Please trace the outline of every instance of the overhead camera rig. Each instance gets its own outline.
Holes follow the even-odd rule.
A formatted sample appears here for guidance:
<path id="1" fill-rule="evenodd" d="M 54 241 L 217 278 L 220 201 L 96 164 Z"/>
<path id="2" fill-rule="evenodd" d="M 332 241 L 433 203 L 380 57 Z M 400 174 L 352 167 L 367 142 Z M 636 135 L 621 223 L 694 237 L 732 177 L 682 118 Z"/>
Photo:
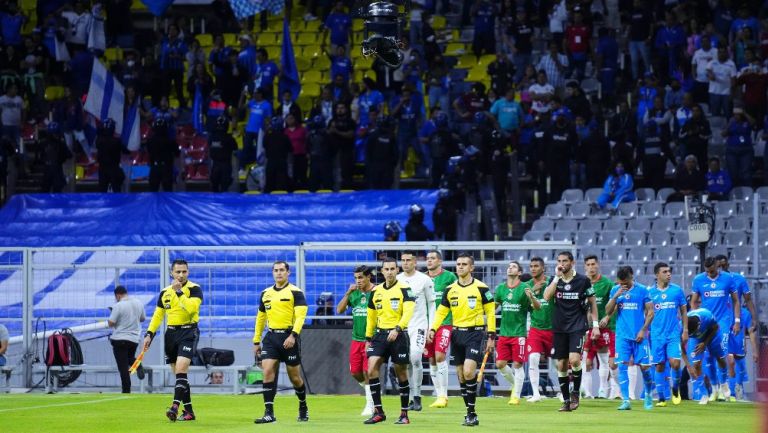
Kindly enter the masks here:
<path id="1" fill-rule="evenodd" d="M 411 0 L 396 0 L 392 2 L 384 1 L 368 2 L 364 1 L 358 10 L 360 15 L 364 20 L 364 33 L 361 48 L 363 56 L 376 56 L 390 67 L 397 68 L 401 66 L 404 59 L 402 36 L 405 20 L 411 9 Z M 400 4 L 404 6 L 404 12 L 399 11 Z"/>

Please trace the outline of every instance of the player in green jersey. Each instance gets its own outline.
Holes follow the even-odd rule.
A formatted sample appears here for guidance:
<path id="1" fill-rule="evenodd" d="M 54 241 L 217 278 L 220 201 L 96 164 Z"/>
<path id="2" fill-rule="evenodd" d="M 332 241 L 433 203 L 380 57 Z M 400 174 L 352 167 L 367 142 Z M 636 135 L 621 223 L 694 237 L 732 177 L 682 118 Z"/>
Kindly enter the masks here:
<path id="1" fill-rule="evenodd" d="M 589 255 L 584 258 L 585 274 L 590 280 L 595 293 L 598 315 L 597 319 L 592 318 L 588 320 L 599 320 L 601 335 L 596 341 L 591 339 L 591 328 L 587 333 L 583 350 L 586 361 L 586 372 L 582 389 L 585 398 L 593 398 L 592 389 L 592 370 L 595 357 L 597 357 L 599 362 L 598 372 L 600 383 L 598 394 L 598 398 L 607 398 L 610 394 L 611 398 L 619 396 L 618 375 L 618 368 L 615 362 L 615 314 L 607 315 L 605 309 L 606 304 L 610 299 L 610 292 L 615 284 L 611 279 L 601 275 L 599 259 L 594 255 Z M 612 381 L 609 386 L 609 375 Z"/>
<path id="2" fill-rule="evenodd" d="M 429 406 L 435 408 L 445 408 L 448 403 L 447 393 L 448 389 L 449 367 L 446 355 L 450 341 L 452 328 L 451 323 L 452 318 L 450 312 L 438 330 L 432 343 L 427 343 L 425 349 L 426 354 L 429 359 L 431 380 L 435 388 L 437 399 Z M 458 280 L 455 274 L 442 268 L 442 255 L 439 251 L 433 250 L 426 255 L 427 275 L 433 279 L 436 307 L 438 307 L 443 298 L 443 294 L 448 286 Z"/>
<path id="3" fill-rule="evenodd" d="M 496 288 L 494 294 L 496 305 L 501 307 L 501 323 L 498 340 L 496 347 L 496 367 L 513 387 L 508 405 L 518 405 L 525 377 L 523 365 L 526 360 L 526 344 L 528 311 L 539 310 L 541 305 L 529 286 L 520 282 L 521 268 L 519 262 L 513 261 L 508 265 L 506 281 L 499 284 Z M 512 368 L 507 364 L 512 361 Z"/>
<path id="4" fill-rule="evenodd" d="M 365 389 L 366 399 L 366 405 L 360 416 L 372 417 L 374 411 L 373 402 L 367 376 L 368 365 L 365 347 L 366 341 L 365 337 L 367 321 L 367 309 L 370 293 L 374 286 L 372 282 L 372 270 L 365 266 L 359 266 L 354 269 L 355 283 L 351 284 L 344 296 L 340 301 L 336 309 L 339 315 L 345 314 L 348 307 L 352 309 L 353 324 L 352 341 L 349 354 L 349 365 L 351 376 Z"/>

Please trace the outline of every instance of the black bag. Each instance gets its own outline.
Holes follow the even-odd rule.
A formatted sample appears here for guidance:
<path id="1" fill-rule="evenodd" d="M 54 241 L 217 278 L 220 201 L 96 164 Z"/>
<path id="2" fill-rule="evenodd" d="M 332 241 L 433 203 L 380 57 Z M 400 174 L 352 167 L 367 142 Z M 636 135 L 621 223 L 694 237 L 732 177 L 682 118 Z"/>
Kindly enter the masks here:
<path id="1" fill-rule="evenodd" d="M 234 364 L 234 351 L 225 349 L 205 348 L 201 348 L 199 352 L 203 362 L 205 365 L 216 366 L 228 366 Z"/>

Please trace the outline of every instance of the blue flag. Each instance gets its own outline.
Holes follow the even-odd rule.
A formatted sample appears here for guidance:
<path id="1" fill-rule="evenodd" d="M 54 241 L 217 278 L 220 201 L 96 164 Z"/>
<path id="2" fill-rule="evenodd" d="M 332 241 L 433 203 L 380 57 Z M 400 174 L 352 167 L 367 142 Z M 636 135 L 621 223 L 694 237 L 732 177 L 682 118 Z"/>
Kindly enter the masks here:
<path id="1" fill-rule="evenodd" d="M 292 44 L 288 19 L 284 17 L 283 40 L 281 55 L 281 75 L 279 79 L 278 89 L 281 96 L 286 90 L 291 92 L 293 100 L 296 100 L 301 90 L 301 86 Z"/>
<path id="2" fill-rule="evenodd" d="M 262 12 L 262 11 L 266 10 L 275 15 L 279 14 L 283 9 L 285 1 L 283 0 L 229 0 L 229 3 L 232 10 L 237 19 L 240 20 Z"/>
<path id="3" fill-rule="evenodd" d="M 141 0 L 141 1 L 153 15 L 158 16 L 162 16 L 166 10 L 170 7 L 174 0 Z"/>
<path id="4" fill-rule="evenodd" d="M 203 97 L 199 83 L 195 87 L 195 93 L 193 105 L 193 110 L 192 114 L 193 120 L 193 126 L 196 131 L 201 134 L 205 131 L 204 127 L 203 116 Z"/>

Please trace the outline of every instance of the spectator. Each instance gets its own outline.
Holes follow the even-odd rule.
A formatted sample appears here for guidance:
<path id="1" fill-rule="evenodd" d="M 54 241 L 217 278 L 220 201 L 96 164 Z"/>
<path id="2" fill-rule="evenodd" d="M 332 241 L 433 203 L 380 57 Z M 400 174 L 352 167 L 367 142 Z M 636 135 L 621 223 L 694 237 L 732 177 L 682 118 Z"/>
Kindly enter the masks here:
<path id="1" fill-rule="evenodd" d="M 338 1 L 334 3 L 334 8 L 325 20 L 322 43 L 324 44 L 330 32 L 330 42 L 332 52 L 336 53 L 339 47 L 343 47 L 346 51 L 352 36 L 352 20 L 350 15 L 346 12 L 342 1 Z"/>
<path id="2" fill-rule="evenodd" d="M 742 92 L 745 112 L 755 119 L 763 119 L 766 114 L 766 92 L 768 89 L 768 75 L 762 67 L 759 60 L 751 50 L 747 51 L 750 61 L 748 65 L 742 68 L 735 83 L 741 88 L 743 86 Z"/>
<path id="3" fill-rule="evenodd" d="M 660 126 L 657 122 L 650 120 L 644 124 L 644 133 L 638 149 L 638 160 L 642 163 L 644 179 L 647 187 L 657 190 L 664 186 L 666 162 L 670 161 L 674 168 L 675 162 L 669 143 L 669 133 L 663 130 L 664 126 Z"/>
<path id="4" fill-rule="evenodd" d="M 294 120 L 300 124 L 303 118 L 301 108 L 293 100 L 292 94 L 290 90 L 285 90 L 282 95 L 282 98 L 275 114 L 279 116 L 287 122 L 287 117 L 289 114 L 294 116 Z"/>
<path id="5" fill-rule="evenodd" d="M 601 85 L 601 90 L 603 99 L 611 103 L 614 98 L 616 77 L 619 65 L 618 61 L 619 55 L 619 47 L 613 31 L 604 27 L 599 29 L 598 34 L 598 40 L 596 50 L 596 63 L 595 67 L 598 72 L 598 79 Z"/>
<path id="6" fill-rule="evenodd" d="M 359 108 L 359 123 L 364 124 L 368 124 L 368 114 L 372 109 L 378 112 L 381 112 L 384 102 L 384 98 L 381 92 L 377 90 L 375 82 L 370 77 L 365 77 L 363 81 L 365 89 L 358 98 Z"/>
<path id="7" fill-rule="evenodd" d="M 240 51 L 237 54 L 237 63 L 247 72 L 249 79 L 256 71 L 257 54 L 256 47 L 252 45 L 252 41 L 250 35 L 244 34 L 239 36 Z"/>
<path id="8" fill-rule="evenodd" d="M 470 92 L 465 93 L 456 99 L 453 103 L 453 107 L 456 113 L 457 117 L 461 122 L 458 126 L 458 130 L 461 135 L 465 135 L 470 130 L 475 113 L 488 111 L 489 105 L 485 95 L 485 86 L 481 83 L 474 83 Z"/>
<path id="9" fill-rule="evenodd" d="M 334 103 L 339 103 L 351 104 L 353 99 L 352 89 L 354 86 L 358 86 L 357 83 L 348 83 L 344 81 L 342 76 L 338 75 L 333 77 L 333 82 L 329 86 L 332 95 L 332 99 Z"/>
<path id="10" fill-rule="evenodd" d="M 276 116 L 271 118 L 268 129 L 263 139 L 264 155 L 266 158 L 266 178 L 264 192 L 269 193 L 273 191 L 286 191 L 289 189 L 288 166 L 289 155 L 293 152 L 292 144 L 288 137 L 283 133 L 283 118 Z"/>
<path id="11" fill-rule="evenodd" d="M 442 110 L 447 112 L 449 108 L 449 100 L 450 80 L 449 75 L 450 69 L 447 65 L 442 55 L 438 53 L 434 57 L 432 63 L 427 71 L 426 76 L 428 84 L 428 93 L 429 107 L 432 111 L 439 107 Z"/>
<path id="12" fill-rule="evenodd" d="M 649 44 L 653 35 L 653 30 L 654 22 L 652 12 L 644 0 L 634 0 L 632 9 L 630 13 L 629 38 L 629 48 L 631 60 L 632 79 L 637 80 L 646 73 L 650 72 L 652 67 Z M 643 64 L 643 74 L 640 73 L 640 64 L 641 60 Z"/>
<path id="13" fill-rule="evenodd" d="M 50 122 L 48 126 L 47 132 L 41 141 L 42 149 L 42 156 L 45 166 L 42 182 L 41 192 L 45 193 L 61 193 L 66 185 L 67 180 L 62 167 L 63 163 L 73 156 L 60 135 L 59 125 L 55 122 Z"/>
<path id="14" fill-rule="evenodd" d="M 70 53 L 74 54 L 78 51 L 85 50 L 87 42 L 88 32 L 88 22 L 91 15 L 87 9 L 84 1 L 74 1 L 74 9 L 70 6 L 66 6 L 64 12 L 60 13 L 69 23 L 69 27 L 66 39 Z"/>
<path id="15" fill-rule="evenodd" d="M 244 170 L 246 166 L 256 161 L 257 153 L 257 142 L 260 133 L 265 129 L 267 122 L 273 116 L 272 104 L 263 98 L 263 93 L 261 88 L 255 88 L 252 99 L 246 104 L 246 93 L 243 91 L 239 105 L 239 109 L 242 110 L 247 107 L 248 116 L 244 135 L 242 152 L 240 155 L 240 169 Z"/>
<path id="16" fill-rule="evenodd" d="M 401 40 L 402 44 L 401 51 L 403 55 L 404 63 L 399 66 L 400 67 L 394 69 L 392 76 L 394 81 L 394 88 L 398 91 L 401 89 L 405 79 L 404 73 L 404 69 L 407 64 L 410 63 L 412 53 L 419 53 L 411 46 L 409 37 L 404 34 Z"/>
<path id="17" fill-rule="evenodd" d="M 146 148 L 148 153 L 150 167 L 149 186 L 150 192 L 159 192 L 161 188 L 165 192 L 172 192 L 176 176 L 175 170 L 176 160 L 180 154 L 179 146 L 171 136 L 170 130 L 170 125 L 164 116 L 158 116 L 153 119 L 152 126 L 152 133 L 146 144 Z"/>
<path id="18" fill-rule="evenodd" d="M 660 66 L 657 70 L 663 73 L 667 73 L 670 78 L 677 72 L 684 49 L 686 45 L 686 38 L 685 31 L 682 26 L 678 24 L 676 15 L 672 12 L 668 10 L 665 17 L 665 24 L 657 31 L 655 41 L 655 47 L 659 55 L 659 59 Z"/>
<path id="19" fill-rule="evenodd" d="M 726 137 L 726 159 L 728 170 L 732 175 L 734 186 L 751 186 L 752 180 L 752 166 L 754 155 L 754 146 L 752 138 L 752 134 L 755 128 L 755 120 L 741 108 L 733 108 L 733 115 L 726 128 L 722 131 L 722 135 Z"/>
<path id="20" fill-rule="evenodd" d="M 219 385 L 224 384 L 224 375 L 223 371 L 219 370 L 215 370 L 210 373 L 209 378 L 210 376 L 210 384 L 213 385 Z"/>
<path id="21" fill-rule="evenodd" d="M 537 82 L 529 87 L 528 92 L 532 101 L 532 111 L 539 114 L 547 114 L 551 109 L 551 102 L 556 90 L 552 85 L 548 83 L 548 74 L 543 70 L 539 70 L 537 77 Z"/>
<path id="22" fill-rule="evenodd" d="M 416 171 L 416 177 L 426 177 L 429 169 L 430 164 L 426 150 L 418 138 L 418 133 L 419 127 L 424 120 L 424 116 L 423 97 L 417 92 L 413 92 L 413 85 L 407 84 L 403 87 L 401 96 L 392 99 L 393 107 L 390 111 L 397 124 L 397 143 L 399 160 L 401 163 L 401 170 L 408 155 L 408 149 L 413 148 L 418 158 L 419 162 Z"/>
<path id="23" fill-rule="evenodd" d="M 412 204 L 409 208 L 409 216 L 408 221 L 405 227 L 406 242 L 423 242 L 433 240 L 435 237 L 433 233 L 424 225 L 425 210 L 423 206 L 418 204 Z"/>
<path id="24" fill-rule="evenodd" d="M 212 92 L 214 88 L 213 80 L 203 64 L 198 63 L 195 67 L 193 75 L 188 79 L 187 86 L 187 90 L 193 99 L 194 97 L 198 86 L 204 99 L 207 99 Z"/>
<path id="25" fill-rule="evenodd" d="M 443 112 L 438 112 L 434 117 L 435 132 L 428 135 L 428 143 L 431 161 L 432 161 L 431 175 L 432 179 L 431 187 L 436 188 L 439 186 L 442 178 L 447 169 L 449 159 L 453 156 L 457 156 L 460 152 L 459 148 L 460 138 L 457 134 L 453 133 L 449 127 L 447 114 Z"/>
<path id="26" fill-rule="evenodd" d="M 603 187 L 603 191 L 597 199 L 596 206 L 601 209 L 608 209 L 613 211 L 617 209 L 620 203 L 625 202 L 630 202 L 635 200 L 635 195 L 633 191 L 633 179 L 631 174 L 625 172 L 622 162 L 616 162 L 611 173 L 606 180 Z"/>
<path id="27" fill-rule="evenodd" d="M 395 171 L 398 165 L 399 155 L 397 140 L 395 135 L 394 126 L 389 116 L 382 116 L 374 127 L 370 129 L 367 137 L 365 149 L 366 183 L 370 189 L 390 189 L 393 187 Z"/>
<path id="28" fill-rule="evenodd" d="M 186 77 L 188 80 L 193 77 L 197 69 L 197 65 L 201 65 L 205 71 L 207 66 L 206 61 L 206 54 L 200 45 L 199 41 L 197 39 L 193 39 L 185 56 L 187 67 Z"/>
<path id="29" fill-rule="evenodd" d="M 563 191 L 569 187 L 570 179 L 570 168 L 575 158 L 575 154 L 578 144 L 578 137 L 574 127 L 570 122 L 566 114 L 562 111 L 554 111 L 552 117 L 552 124 L 544 131 L 542 152 L 545 152 L 541 160 L 545 162 L 546 174 L 551 180 L 551 186 L 550 197 L 555 201 L 561 197 Z"/>
<path id="30" fill-rule="evenodd" d="M 729 57 L 727 48 L 721 46 L 718 50 L 717 59 L 711 61 L 707 67 L 707 75 L 709 79 L 709 108 L 713 116 L 726 116 L 730 109 L 730 103 L 732 82 L 736 75 L 736 68 L 734 63 Z"/>
<path id="31" fill-rule="evenodd" d="M 351 118 L 348 106 L 343 103 L 337 103 L 334 116 L 330 122 L 327 131 L 331 146 L 336 151 L 329 156 L 331 160 L 335 159 L 338 154 L 341 182 L 341 189 L 350 189 L 352 186 L 355 158 L 355 150 L 354 145 L 356 125 L 354 120 Z"/>
<path id="32" fill-rule="evenodd" d="M 187 52 L 187 47 L 183 40 L 179 37 L 179 32 L 178 27 L 174 24 L 170 24 L 168 30 L 168 36 L 161 42 L 160 65 L 160 70 L 163 76 L 164 88 L 162 93 L 169 97 L 172 85 L 181 108 L 186 107 L 183 90 L 184 68 L 184 59 Z"/>
<path id="33" fill-rule="evenodd" d="M 8 330 L 4 325 L 0 324 L 0 367 L 7 365 L 7 355 L 6 355 L 9 345 L 9 340 L 10 338 Z"/>
<path id="34" fill-rule="evenodd" d="M 223 192 L 228 191 L 232 181 L 232 155 L 237 149 L 237 144 L 231 134 L 228 133 L 228 120 L 223 114 L 214 119 L 209 130 L 208 143 L 209 141 L 209 156 L 211 161 L 210 180 L 212 192 Z"/>
<path id="35" fill-rule="evenodd" d="M 353 66 L 352 62 L 346 53 L 346 45 L 339 45 L 331 48 L 332 52 L 326 52 L 331 62 L 330 72 L 330 76 L 333 77 L 340 75 L 345 83 L 348 83 L 353 72 Z"/>
<path id="36" fill-rule="evenodd" d="M 224 116 L 226 122 L 228 121 L 227 104 L 222 99 L 221 92 L 217 89 L 215 89 L 210 92 L 205 109 L 205 129 L 209 135 L 214 128 L 217 121 L 220 116 Z M 225 124 L 224 130 L 226 133 L 227 127 Z"/>
<path id="37" fill-rule="evenodd" d="M 22 28 L 27 21 L 27 17 L 22 14 L 14 0 L 10 2 L 6 2 L 6 11 L 0 11 L 0 34 L 3 45 L 9 46 L 13 46 L 17 48 L 21 48 L 22 41 L 21 32 Z"/>
<path id="38" fill-rule="evenodd" d="M 570 81 L 565 88 L 565 99 L 562 104 L 571 112 L 574 117 L 581 116 L 586 122 L 590 122 L 592 118 L 592 107 L 584 92 L 576 81 Z"/>
<path id="39" fill-rule="evenodd" d="M 142 94 L 150 96 L 153 105 L 159 105 L 162 96 L 164 96 L 164 84 L 161 70 L 153 55 L 149 52 L 142 58 L 141 65 L 141 72 L 139 76 L 139 83 L 138 88 Z"/>
<path id="40" fill-rule="evenodd" d="M 569 54 L 569 76 L 577 80 L 584 78 L 586 65 L 589 59 L 591 32 L 590 27 L 584 24 L 581 9 L 578 5 L 574 10 L 573 19 L 573 24 L 567 27 L 565 32 L 564 51 Z"/>
<path id="41" fill-rule="evenodd" d="M 685 92 L 681 85 L 681 80 L 679 74 L 676 74 L 670 78 L 670 85 L 665 89 L 664 102 L 664 108 L 673 112 L 675 112 L 682 104 Z"/>
<path id="42" fill-rule="evenodd" d="M 264 99 L 271 104 L 274 99 L 274 79 L 280 74 L 280 70 L 274 62 L 268 58 L 268 54 L 265 48 L 259 48 L 257 51 L 257 62 L 255 65 L 255 69 L 252 77 L 253 81 L 252 87 L 255 88 L 261 89 Z"/>
<path id="43" fill-rule="evenodd" d="M 590 134 L 582 134 L 577 128 L 577 134 L 579 134 L 580 144 L 578 153 L 580 161 L 583 163 L 586 173 L 586 188 L 596 188 L 601 186 L 603 182 L 607 167 L 609 167 L 611 158 L 611 148 L 606 138 L 595 127 L 594 123 L 586 124 L 581 128 L 586 128 Z"/>
<path id="44" fill-rule="evenodd" d="M 26 117 L 26 111 L 24 108 L 24 102 L 21 96 L 18 95 L 18 88 L 15 83 L 11 83 L 6 89 L 5 95 L 0 96 L 0 120 L 2 128 L 0 132 L 0 135 L 10 137 L 16 147 L 19 145 L 21 137 L 21 126 Z"/>
<path id="45" fill-rule="evenodd" d="M 111 46 L 116 45 L 125 46 L 124 41 L 130 42 L 129 46 L 133 46 L 133 27 L 131 19 L 121 19 L 121 17 L 129 17 L 131 13 L 132 0 L 112 0 L 103 2 L 107 17 L 113 17 L 105 21 L 105 28 L 108 44 Z"/>
<path id="46" fill-rule="evenodd" d="M 755 44 L 760 31 L 759 22 L 754 16 L 750 16 L 750 12 L 748 7 L 746 4 L 742 4 L 738 10 L 738 17 L 731 22 L 730 28 L 728 33 L 728 37 L 731 45 L 739 38 L 740 34 L 744 34 L 744 30 L 749 31 L 749 42 Z"/>
<path id="47" fill-rule="evenodd" d="M 732 186 L 731 178 L 728 172 L 721 169 L 720 163 L 720 159 L 716 157 L 709 158 L 708 172 L 706 173 L 707 191 L 711 200 L 728 200 Z"/>
<path id="48" fill-rule="evenodd" d="M 515 81 L 515 68 L 517 67 L 510 62 L 506 54 L 497 53 L 495 60 L 488 65 L 487 72 L 491 79 L 491 89 L 500 95 L 504 95 L 507 89 L 514 85 Z M 522 78 L 523 69 L 520 69 L 520 75 Z"/>
<path id="49" fill-rule="evenodd" d="M 8 179 L 8 165 L 9 161 L 16 153 L 16 149 L 10 138 L 4 135 L 0 135 L 0 188 L 6 188 Z"/>
<path id="50" fill-rule="evenodd" d="M 496 54 L 495 21 L 498 11 L 496 5 L 488 0 L 476 0 L 471 9 L 471 14 L 474 18 L 474 33 L 472 45 L 472 50 L 475 56 L 479 57 L 483 54 Z"/>
<path id="51" fill-rule="evenodd" d="M 678 144 L 680 151 L 678 154 L 689 154 L 695 157 L 700 165 L 700 171 L 703 173 L 706 169 L 708 150 L 708 142 L 712 135 L 709 122 L 704 115 L 703 111 L 699 105 L 694 105 L 691 110 L 691 118 L 686 122 L 680 130 Z"/>
<path id="52" fill-rule="evenodd" d="M 413 50 L 410 55 L 403 64 L 403 72 L 404 84 L 409 84 L 415 92 L 423 95 L 424 85 L 422 78 L 425 65 L 419 52 L 415 50 Z"/>
<path id="53" fill-rule="evenodd" d="M 208 63 L 212 65 L 214 75 L 217 79 L 222 75 L 225 68 L 227 68 L 229 61 L 229 56 L 233 49 L 229 47 L 225 46 L 224 38 L 222 34 L 215 34 L 213 44 L 208 57 Z"/>
<path id="54" fill-rule="evenodd" d="M 334 301 L 334 295 L 330 292 L 322 292 L 317 300 L 317 306 L 314 316 L 335 316 Z M 321 319 L 312 319 L 312 325 L 335 325 L 337 324 L 335 320 Z"/>
<path id="55" fill-rule="evenodd" d="M 490 108 L 490 112 L 493 116 L 492 118 L 495 124 L 496 128 L 501 130 L 508 137 L 516 137 L 523 120 L 523 112 L 519 103 L 514 100 L 515 95 L 515 91 L 514 87 L 509 87 L 505 93 L 505 97 L 497 100 Z"/>
<path id="56" fill-rule="evenodd" d="M 708 103 L 709 84 L 710 80 L 707 72 L 710 64 L 717 56 L 717 49 L 712 47 L 710 36 L 703 35 L 700 40 L 701 47 L 694 52 L 692 60 L 692 64 L 694 79 L 694 85 L 693 92 L 695 103 Z"/>
<path id="57" fill-rule="evenodd" d="M 697 159 L 693 154 L 686 156 L 683 164 L 676 171 L 674 187 L 676 191 L 667 198 L 667 202 L 679 201 L 683 201 L 686 196 L 693 196 L 706 189 L 706 181 L 704 175 L 699 169 L 699 163 Z"/>
<path id="58" fill-rule="evenodd" d="M 615 142 L 619 142 L 625 140 L 633 143 L 636 142 L 637 128 L 637 117 L 632 113 L 626 100 L 621 100 L 618 105 L 618 110 L 614 116 L 610 119 L 609 128 L 608 139 Z M 601 177 L 601 183 L 603 178 Z"/>
<path id="59" fill-rule="evenodd" d="M 524 7 L 517 7 L 516 18 L 515 22 L 507 27 L 507 31 L 504 34 L 505 43 L 513 54 L 513 58 L 515 74 L 514 79 L 515 83 L 521 82 L 526 66 L 530 64 L 532 59 L 533 45 L 532 39 L 534 35 L 534 28 L 529 22 L 526 11 Z M 499 86 L 500 90 L 507 86 Z"/>
<path id="60" fill-rule="evenodd" d="M 322 119 L 324 128 L 329 123 L 334 114 L 334 104 L 332 91 L 330 86 L 326 86 L 322 89 L 320 97 L 315 105 L 310 112 L 309 117 L 314 118 L 319 115 Z"/>
<path id="61" fill-rule="evenodd" d="M 567 4 L 566 0 L 562 0 L 558 1 L 556 0 L 552 4 L 552 6 L 548 14 L 549 29 L 553 42 L 559 47 L 563 41 L 564 29 L 564 24 L 567 20 L 568 16 L 567 9 Z"/>
<path id="62" fill-rule="evenodd" d="M 647 128 L 647 123 L 651 121 L 655 123 L 659 128 L 658 133 L 666 140 L 670 140 L 671 128 L 673 124 L 673 116 L 671 112 L 664 108 L 663 99 L 661 96 L 655 96 L 653 100 L 653 106 L 647 110 L 643 119 L 643 126 Z"/>
<path id="63" fill-rule="evenodd" d="M 753 40 L 750 28 L 743 28 L 738 34 L 737 38 L 733 45 L 733 58 L 738 70 L 740 69 L 748 64 L 751 59 L 747 57 L 747 52 L 753 52 L 757 47 Z"/>
<path id="64" fill-rule="evenodd" d="M 636 111 L 638 122 L 638 126 L 642 125 L 646 117 L 646 113 L 654 107 L 654 101 L 659 93 L 659 89 L 657 87 L 656 77 L 651 73 L 646 73 L 644 81 L 638 81 L 637 99 L 638 103 Z"/>
<path id="65" fill-rule="evenodd" d="M 237 106 L 239 97 L 250 77 L 248 71 L 242 64 L 238 62 L 238 56 L 236 51 L 232 50 L 227 53 L 227 60 L 226 64 L 221 65 L 221 69 L 220 74 L 216 76 L 216 87 L 221 91 L 222 99 L 228 106 Z"/>
<path id="66" fill-rule="evenodd" d="M 115 122 L 111 119 L 106 119 L 102 123 L 98 130 L 98 135 L 95 141 L 97 152 L 99 191 L 105 193 L 111 191 L 115 193 L 123 192 L 123 183 L 125 179 L 125 173 L 120 165 L 123 152 L 127 153 L 120 139 L 115 136 Z"/>
<path id="67" fill-rule="evenodd" d="M 686 92 L 682 96 L 681 100 L 676 109 L 671 109 L 673 116 L 673 127 L 672 129 L 674 137 L 679 137 L 682 129 L 689 120 L 691 119 L 694 105 L 693 96 L 690 92 Z M 682 154 L 678 153 L 681 158 L 688 154 L 684 152 Z M 667 101 L 665 97 L 665 106 Z"/>
<path id="68" fill-rule="evenodd" d="M 160 99 L 159 106 L 150 108 L 150 116 L 152 120 L 163 119 L 165 122 L 164 129 L 168 131 L 166 132 L 170 138 L 175 139 L 176 135 L 176 121 L 179 117 L 178 110 L 170 106 L 168 97 L 164 96 Z"/>
<path id="69" fill-rule="evenodd" d="M 307 140 L 308 152 L 310 160 L 309 165 L 310 174 L 309 177 L 309 190 L 313 192 L 320 190 L 331 190 L 334 186 L 334 166 L 331 156 L 336 154 L 331 150 L 325 127 L 327 123 L 325 119 L 319 115 L 314 115 L 309 122 L 309 132 Z"/>
<path id="70" fill-rule="evenodd" d="M 568 57 L 559 53 L 559 44 L 553 41 L 549 43 L 549 49 L 548 53 L 542 56 L 536 68 L 538 71 L 545 70 L 547 80 L 555 89 L 559 89 L 563 87 L 565 80 L 565 75 L 568 69 L 569 65 Z"/>
<path id="71" fill-rule="evenodd" d="M 296 117 L 293 113 L 289 113 L 284 117 L 285 127 L 284 133 L 290 141 L 292 150 L 292 161 L 293 189 L 307 189 L 307 184 L 308 161 L 307 159 L 307 131 L 300 121 L 301 117 Z"/>

